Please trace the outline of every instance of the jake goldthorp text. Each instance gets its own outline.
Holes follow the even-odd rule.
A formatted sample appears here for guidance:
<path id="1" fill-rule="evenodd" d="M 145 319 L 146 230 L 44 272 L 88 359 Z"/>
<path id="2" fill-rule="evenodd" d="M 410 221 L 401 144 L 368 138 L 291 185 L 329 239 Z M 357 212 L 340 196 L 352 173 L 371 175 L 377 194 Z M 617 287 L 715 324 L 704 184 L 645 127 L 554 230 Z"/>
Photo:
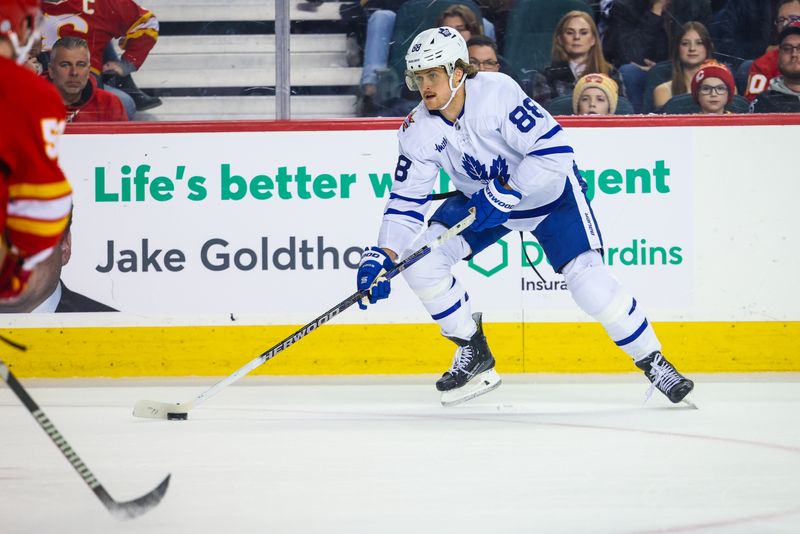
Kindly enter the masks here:
<path id="1" fill-rule="evenodd" d="M 262 236 L 257 247 L 251 248 L 233 246 L 223 238 L 212 238 L 202 244 L 196 254 L 189 254 L 178 248 L 165 249 L 153 246 L 147 238 L 142 238 L 136 247 L 122 248 L 113 240 L 108 240 L 106 246 L 106 256 L 103 262 L 94 267 L 98 272 L 107 273 L 115 270 L 122 273 L 149 272 L 179 272 L 185 268 L 187 261 L 194 257 L 198 258 L 203 267 L 211 271 L 224 271 L 230 269 L 245 271 L 256 269 L 263 270 L 275 269 L 280 270 L 288 270 L 339 269 L 341 263 L 345 267 L 353 269 L 357 268 L 363 251 L 362 247 L 352 246 L 344 249 L 334 246 L 326 246 L 323 235 L 311 240 L 298 240 L 296 236 L 289 237 L 285 245 L 272 249 L 269 237 Z"/>

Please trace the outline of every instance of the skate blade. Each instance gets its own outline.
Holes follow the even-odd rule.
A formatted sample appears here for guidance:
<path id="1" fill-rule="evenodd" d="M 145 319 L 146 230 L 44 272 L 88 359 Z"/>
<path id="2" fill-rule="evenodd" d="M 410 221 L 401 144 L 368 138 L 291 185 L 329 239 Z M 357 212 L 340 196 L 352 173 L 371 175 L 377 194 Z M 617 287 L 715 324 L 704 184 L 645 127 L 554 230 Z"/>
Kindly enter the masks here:
<path id="1" fill-rule="evenodd" d="M 493 368 L 478 375 L 468 382 L 462 387 L 441 393 L 441 404 L 446 407 L 453 406 L 462 403 L 489 392 L 495 389 L 501 385 L 502 381 L 500 377 Z"/>
<path id="2" fill-rule="evenodd" d="M 685 405 L 691 409 L 697 410 L 699 409 L 697 405 L 691 401 L 684 398 L 681 402 L 681 403 Z"/>

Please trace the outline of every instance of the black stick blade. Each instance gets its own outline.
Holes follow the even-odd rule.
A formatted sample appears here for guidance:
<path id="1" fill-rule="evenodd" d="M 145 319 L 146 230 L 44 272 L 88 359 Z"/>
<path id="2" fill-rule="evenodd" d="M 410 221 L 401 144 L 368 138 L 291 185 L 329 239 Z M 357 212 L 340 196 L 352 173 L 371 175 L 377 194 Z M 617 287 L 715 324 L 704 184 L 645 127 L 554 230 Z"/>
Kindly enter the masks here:
<path id="1" fill-rule="evenodd" d="M 121 503 L 114 500 L 100 484 L 93 490 L 100 500 L 112 514 L 119 519 L 132 519 L 144 514 L 159 504 L 167 490 L 171 475 L 168 475 L 154 490 L 143 496 L 133 500 Z"/>

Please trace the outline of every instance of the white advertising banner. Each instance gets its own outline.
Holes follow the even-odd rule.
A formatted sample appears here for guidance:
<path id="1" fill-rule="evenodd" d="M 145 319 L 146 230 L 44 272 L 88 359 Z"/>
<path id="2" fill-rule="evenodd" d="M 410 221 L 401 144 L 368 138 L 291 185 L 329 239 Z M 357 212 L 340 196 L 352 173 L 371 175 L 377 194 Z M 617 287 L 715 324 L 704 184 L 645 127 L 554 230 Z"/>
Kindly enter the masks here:
<path id="1" fill-rule="evenodd" d="M 71 255 L 61 277 L 67 287 L 121 311 L 116 314 L 50 314 L 20 319 L 14 324 L 220 324 L 235 321 L 251 324 L 295 324 L 307 322 L 355 291 L 355 271 L 362 247 L 374 244 L 397 157 L 395 132 L 390 130 L 322 131 L 66 135 L 62 142 L 62 165 L 76 190 Z M 766 309 L 776 320 L 798 319 L 797 309 L 783 299 L 798 300 L 798 288 L 778 288 L 761 273 L 762 262 L 770 262 L 771 278 L 796 272 L 797 232 L 787 232 L 784 218 L 775 214 L 797 197 L 798 186 L 786 177 L 782 160 L 753 161 L 752 147 L 774 150 L 774 143 L 764 136 L 782 127 L 669 127 L 568 128 L 604 239 L 606 263 L 655 320 L 765 320 Z M 527 263 L 518 233 L 512 233 L 457 269 L 478 309 L 491 313 L 494 321 L 583 321 L 588 319 L 572 302 L 561 276 L 552 271 L 532 235 L 524 235 L 525 250 L 542 278 Z M 391 298 L 365 313 L 354 309 L 336 319 L 342 323 L 426 322 L 431 320 L 402 281 L 396 281 Z M 764 286 L 758 291 L 743 290 L 733 296 L 727 289 L 753 276 Z M 771 181 L 771 194 L 747 186 L 756 174 Z M 729 241 L 733 235 L 746 242 L 746 250 Z M 448 189 L 445 175 L 437 190 Z M 768 197 L 770 204 L 755 205 Z"/>

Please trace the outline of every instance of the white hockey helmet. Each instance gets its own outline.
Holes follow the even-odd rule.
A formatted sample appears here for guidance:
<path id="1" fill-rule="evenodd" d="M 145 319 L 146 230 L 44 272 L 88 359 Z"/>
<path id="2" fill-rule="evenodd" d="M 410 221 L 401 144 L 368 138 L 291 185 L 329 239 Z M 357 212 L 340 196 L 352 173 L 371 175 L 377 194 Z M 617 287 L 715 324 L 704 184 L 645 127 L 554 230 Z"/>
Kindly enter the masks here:
<path id="1" fill-rule="evenodd" d="M 464 60 L 465 65 L 469 63 L 468 49 L 465 40 L 458 31 L 451 27 L 444 26 L 429 29 L 419 33 L 412 43 L 405 57 L 406 65 L 406 84 L 411 91 L 418 89 L 413 75 L 417 71 L 439 67 L 443 67 L 451 79 L 458 59 Z"/>

